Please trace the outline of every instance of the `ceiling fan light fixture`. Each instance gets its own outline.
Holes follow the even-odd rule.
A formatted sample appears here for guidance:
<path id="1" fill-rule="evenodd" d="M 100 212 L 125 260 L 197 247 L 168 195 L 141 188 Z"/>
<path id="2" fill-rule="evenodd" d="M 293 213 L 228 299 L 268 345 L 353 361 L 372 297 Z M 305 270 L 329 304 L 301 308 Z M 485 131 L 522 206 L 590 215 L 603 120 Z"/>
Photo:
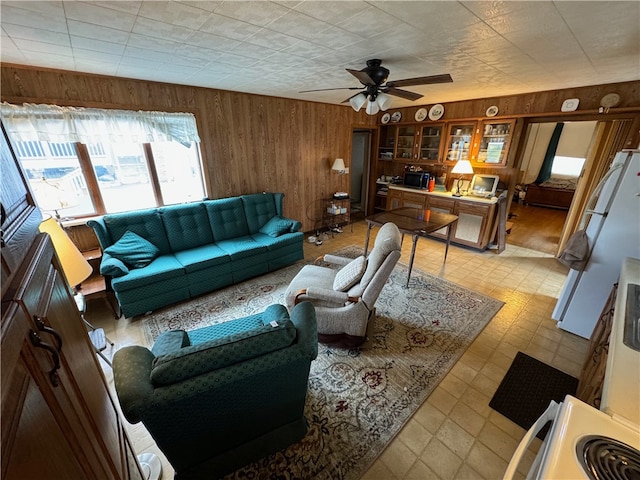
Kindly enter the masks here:
<path id="1" fill-rule="evenodd" d="M 349 101 L 349 102 L 353 109 L 357 112 L 360 110 L 367 100 L 367 97 L 363 92 L 352 97 Z"/>
<path id="2" fill-rule="evenodd" d="M 377 114 L 380 110 L 380 108 L 377 102 L 378 101 L 373 100 L 373 101 L 369 100 L 366 107 L 366 113 L 369 115 L 373 115 Z"/>
<path id="3" fill-rule="evenodd" d="M 380 109 L 380 110 L 385 111 L 390 107 L 393 99 L 392 96 L 385 93 L 384 92 L 380 92 L 377 97 L 376 100 Z"/>

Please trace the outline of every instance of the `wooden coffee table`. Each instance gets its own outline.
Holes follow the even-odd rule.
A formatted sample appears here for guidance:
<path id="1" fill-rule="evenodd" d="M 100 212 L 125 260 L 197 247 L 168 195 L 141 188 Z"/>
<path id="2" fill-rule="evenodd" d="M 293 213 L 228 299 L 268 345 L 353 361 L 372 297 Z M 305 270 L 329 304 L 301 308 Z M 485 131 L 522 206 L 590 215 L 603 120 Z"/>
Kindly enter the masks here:
<path id="1" fill-rule="evenodd" d="M 459 218 L 455 215 L 432 211 L 428 209 L 421 209 L 405 207 L 379 213 L 365 218 L 367 222 L 368 226 L 365 244 L 365 257 L 367 254 L 371 228 L 375 225 L 382 225 L 389 222 L 394 223 L 403 235 L 408 234 L 412 235 L 413 241 L 411 254 L 409 264 L 407 282 L 408 287 L 412 271 L 417 241 L 419 237 L 426 237 L 427 235 L 443 228 L 447 228 L 447 237 L 443 264 L 446 260 L 453 226 Z"/>

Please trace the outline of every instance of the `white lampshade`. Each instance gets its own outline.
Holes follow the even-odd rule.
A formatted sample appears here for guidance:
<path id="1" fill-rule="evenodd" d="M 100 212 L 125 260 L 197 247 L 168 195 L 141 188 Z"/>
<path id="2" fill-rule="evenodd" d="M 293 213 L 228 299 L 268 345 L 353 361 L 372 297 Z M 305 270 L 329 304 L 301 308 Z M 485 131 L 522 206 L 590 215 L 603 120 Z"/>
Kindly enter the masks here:
<path id="1" fill-rule="evenodd" d="M 474 174 L 473 169 L 469 160 L 459 160 L 455 165 L 450 173 L 465 174 Z"/>
<path id="2" fill-rule="evenodd" d="M 391 105 L 393 98 L 389 95 L 385 93 L 382 92 L 377 95 L 376 101 L 378 105 L 382 111 L 386 111 Z"/>
<path id="3" fill-rule="evenodd" d="M 365 93 L 360 93 L 350 98 L 349 102 L 353 109 L 357 112 L 358 112 L 365 103 L 367 101 L 367 97 Z"/>
<path id="4" fill-rule="evenodd" d="M 369 115 L 373 115 L 377 114 L 380 110 L 380 108 L 378 104 L 375 100 L 373 101 L 369 100 L 366 107 L 366 113 Z"/>
<path id="5" fill-rule="evenodd" d="M 92 267 L 73 243 L 61 227 L 59 223 L 52 217 L 47 215 L 41 223 L 39 227 L 40 232 L 49 234 L 61 265 L 68 284 L 72 287 L 77 286 L 90 276 L 92 272 Z"/>
<path id="6" fill-rule="evenodd" d="M 343 158 L 336 158 L 331 168 L 332 170 L 340 172 L 344 172 L 346 169 L 345 164 Z"/>

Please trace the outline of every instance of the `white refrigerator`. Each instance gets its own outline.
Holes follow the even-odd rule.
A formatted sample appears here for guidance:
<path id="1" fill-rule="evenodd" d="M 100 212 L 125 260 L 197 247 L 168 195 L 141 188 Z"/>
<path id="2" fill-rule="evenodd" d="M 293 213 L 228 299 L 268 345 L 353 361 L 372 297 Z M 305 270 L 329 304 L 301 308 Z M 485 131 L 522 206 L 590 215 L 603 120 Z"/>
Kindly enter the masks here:
<path id="1" fill-rule="evenodd" d="M 574 269 L 570 270 L 552 315 L 553 319 L 558 321 L 558 327 L 583 337 L 589 338 L 600 316 L 613 285 L 618 281 L 623 261 L 626 257 L 640 258 L 640 150 L 624 150 L 616 154 L 608 172 L 594 192 L 585 212 L 588 223 L 585 229 L 589 243 L 590 255 L 584 269 L 580 271 Z M 596 205 L 590 208 L 594 200 Z"/>

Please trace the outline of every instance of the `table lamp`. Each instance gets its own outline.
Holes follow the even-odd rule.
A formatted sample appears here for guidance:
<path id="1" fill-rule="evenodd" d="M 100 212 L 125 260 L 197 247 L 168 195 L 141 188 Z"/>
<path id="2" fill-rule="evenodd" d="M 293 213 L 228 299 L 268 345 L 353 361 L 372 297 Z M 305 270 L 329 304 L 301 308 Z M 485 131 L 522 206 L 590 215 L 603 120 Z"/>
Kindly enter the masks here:
<path id="1" fill-rule="evenodd" d="M 456 189 L 456 193 L 453 194 L 456 198 L 461 196 L 460 188 L 462 184 L 463 180 L 463 174 L 474 174 L 473 169 L 469 160 L 458 160 L 451 172 L 455 174 L 461 174 L 460 175 L 457 181 Z"/>
<path id="2" fill-rule="evenodd" d="M 74 289 L 91 275 L 93 269 L 56 220 L 56 219 L 46 214 L 39 227 L 40 232 L 49 234 L 62 268 L 63 272 L 68 284 Z"/>

